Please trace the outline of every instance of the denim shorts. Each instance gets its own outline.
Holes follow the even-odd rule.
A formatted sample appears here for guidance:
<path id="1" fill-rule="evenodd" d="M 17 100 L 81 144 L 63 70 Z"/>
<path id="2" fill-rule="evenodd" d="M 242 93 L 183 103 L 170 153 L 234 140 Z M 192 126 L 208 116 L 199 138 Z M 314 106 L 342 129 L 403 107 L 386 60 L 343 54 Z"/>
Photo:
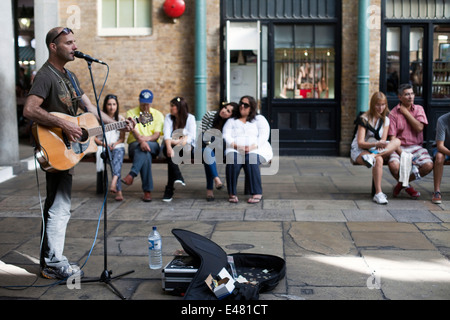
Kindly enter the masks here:
<path id="1" fill-rule="evenodd" d="M 435 158 L 435 157 L 438 151 L 437 148 L 433 148 L 432 152 L 432 156 L 434 160 Z M 445 155 L 445 161 L 450 161 L 450 157 L 449 155 Z"/>

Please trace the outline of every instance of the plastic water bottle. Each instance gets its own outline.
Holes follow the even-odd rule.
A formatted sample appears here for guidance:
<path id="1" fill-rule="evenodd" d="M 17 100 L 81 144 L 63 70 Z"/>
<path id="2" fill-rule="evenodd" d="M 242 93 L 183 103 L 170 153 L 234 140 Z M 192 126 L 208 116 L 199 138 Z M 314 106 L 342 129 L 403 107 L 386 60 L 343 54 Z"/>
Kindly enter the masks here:
<path id="1" fill-rule="evenodd" d="M 162 240 L 156 226 L 154 226 L 148 237 L 149 253 L 149 265 L 150 269 L 158 269 L 162 268 Z"/>

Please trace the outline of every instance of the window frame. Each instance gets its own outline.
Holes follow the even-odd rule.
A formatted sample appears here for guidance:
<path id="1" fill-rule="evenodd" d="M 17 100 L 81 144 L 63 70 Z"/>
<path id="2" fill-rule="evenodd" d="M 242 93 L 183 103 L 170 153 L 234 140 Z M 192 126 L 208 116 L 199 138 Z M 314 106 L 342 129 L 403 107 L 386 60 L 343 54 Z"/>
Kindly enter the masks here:
<path id="1" fill-rule="evenodd" d="M 148 36 L 152 35 L 153 30 L 152 26 L 153 18 L 152 20 L 153 10 L 153 0 L 146 0 L 150 2 L 149 3 L 151 11 L 150 21 L 151 27 L 132 27 L 122 28 L 117 26 L 114 28 L 106 28 L 102 27 L 103 21 L 102 15 L 103 11 L 103 0 L 97 0 L 97 20 L 98 22 L 97 27 L 99 36 L 106 36 L 104 37 L 113 36 Z M 133 18 L 134 22 L 134 25 L 136 25 L 137 10 L 136 1 L 138 0 L 133 0 L 134 4 L 134 14 Z M 119 4 L 118 4 L 120 0 L 116 0 L 116 16 L 119 11 Z"/>

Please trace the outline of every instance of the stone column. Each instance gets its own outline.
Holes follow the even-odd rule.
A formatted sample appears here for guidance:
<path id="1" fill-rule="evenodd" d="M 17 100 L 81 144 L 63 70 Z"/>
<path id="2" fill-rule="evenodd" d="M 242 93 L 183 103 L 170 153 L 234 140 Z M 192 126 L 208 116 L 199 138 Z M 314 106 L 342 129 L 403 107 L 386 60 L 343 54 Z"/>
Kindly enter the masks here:
<path id="1" fill-rule="evenodd" d="M 34 0 L 34 10 L 35 32 L 35 40 L 36 45 L 35 49 L 36 61 L 36 70 L 39 70 L 48 58 L 48 50 L 46 46 L 45 39 L 47 34 L 49 30 L 55 27 L 59 26 L 58 0 Z"/>
<path id="2" fill-rule="evenodd" d="M 15 60 L 15 43 L 13 25 L 12 1 L 0 1 L 0 46 L 3 48 L 0 51 L 0 111 L 1 115 L 0 120 L 0 139 L 1 143 L 0 162 L 0 166 L 7 166 L 19 164 L 19 150 L 18 135 L 17 112 L 15 85 L 15 67 L 17 62 Z"/>

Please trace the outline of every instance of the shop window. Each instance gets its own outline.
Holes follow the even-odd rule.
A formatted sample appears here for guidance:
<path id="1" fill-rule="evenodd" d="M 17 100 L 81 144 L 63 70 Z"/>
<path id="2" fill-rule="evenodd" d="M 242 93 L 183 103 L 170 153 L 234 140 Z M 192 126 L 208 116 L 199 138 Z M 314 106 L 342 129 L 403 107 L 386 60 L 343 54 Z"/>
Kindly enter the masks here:
<path id="1" fill-rule="evenodd" d="M 423 52 L 424 32 L 424 28 L 411 28 L 410 35 L 410 49 L 409 53 L 410 69 L 410 81 L 413 87 L 416 97 L 423 97 Z"/>
<path id="2" fill-rule="evenodd" d="M 275 30 L 275 98 L 286 99 L 334 99 L 335 95 L 335 27 L 323 25 L 318 26 L 312 25 L 276 25 Z"/>
<path id="3" fill-rule="evenodd" d="M 151 34 L 152 20 L 152 0 L 98 0 L 98 15 L 98 32 L 100 36 L 142 36 Z"/>
<path id="4" fill-rule="evenodd" d="M 450 0 L 386 0 L 386 18 L 391 19 L 445 19 L 450 18 Z"/>
<path id="5" fill-rule="evenodd" d="M 450 25 L 445 26 L 437 26 L 434 28 L 433 45 L 433 61 L 432 84 L 432 97 L 436 99 L 450 99 Z"/>
<path id="6" fill-rule="evenodd" d="M 386 43 L 387 59 L 386 64 L 387 86 L 387 95 L 390 96 L 397 97 L 397 93 L 399 84 L 400 68 L 400 37 L 401 31 L 399 27 L 390 27 L 392 28 L 387 28 Z"/>

